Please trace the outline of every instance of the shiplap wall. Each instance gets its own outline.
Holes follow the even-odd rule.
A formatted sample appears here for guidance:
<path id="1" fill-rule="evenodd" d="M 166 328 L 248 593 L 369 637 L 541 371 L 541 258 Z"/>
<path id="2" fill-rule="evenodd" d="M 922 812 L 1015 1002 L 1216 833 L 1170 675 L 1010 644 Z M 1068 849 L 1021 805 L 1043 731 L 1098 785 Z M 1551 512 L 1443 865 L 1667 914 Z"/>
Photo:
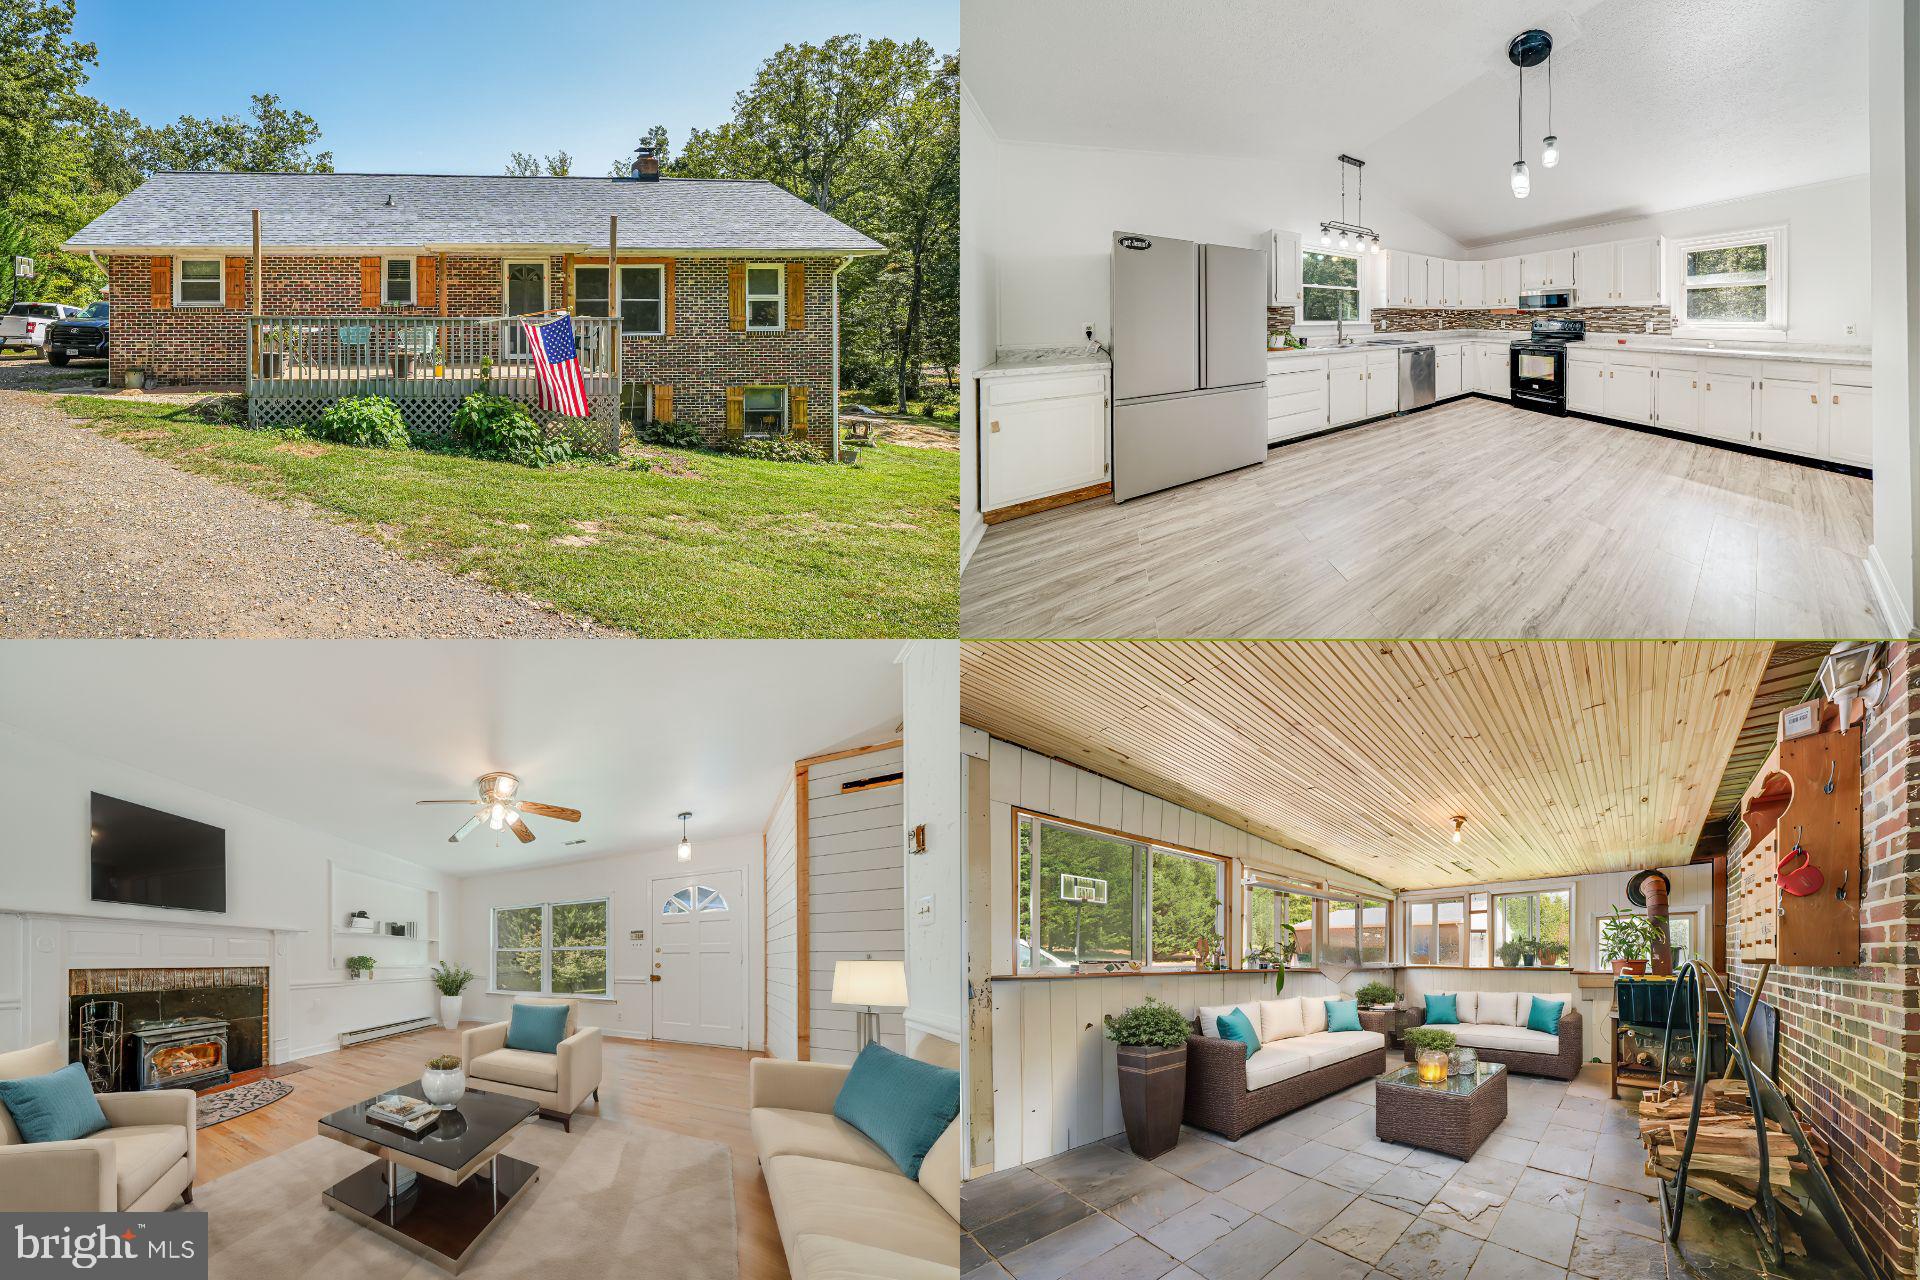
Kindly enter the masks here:
<path id="1" fill-rule="evenodd" d="M 795 786 L 791 777 L 780 797 L 765 832 L 767 1044 L 771 1057 L 793 1059 L 798 1053 L 796 933 L 796 831 Z"/>
<path id="2" fill-rule="evenodd" d="M 905 959 L 904 867 L 902 850 L 903 796 L 899 784 L 843 794 L 843 782 L 901 771 L 903 751 L 897 746 L 808 767 L 808 836 L 810 915 L 811 1060 L 850 1063 L 855 1055 L 856 1010 L 831 1004 L 834 963 L 842 959 Z M 881 1013 L 881 1043 L 898 1051 L 905 1052 L 904 1020 L 898 1011 Z"/>
<path id="3" fill-rule="evenodd" d="M 1199 1006 L 1275 998 L 1272 977 L 1255 974 L 1174 973 L 1133 976 L 995 981 L 992 988 L 993 1169 L 1014 1167 L 1122 1132 L 1112 1043 L 1104 1035 L 1104 1014 L 1119 1012 L 1151 995 L 1192 1016 Z M 1016 869 L 1012 811 L 1015 806 L 1235 858 L 1228 885 L 1237 884 L 1241 865 L 1317 880 L 1330 877 L 1344 886 L 1385 892 L 1382 886 L 1114 780 L 994 738 L 989 745 L 989 820 L 992 845 L 993 974 L 1013 972 L 1013 909 Z M 1290 974 L 1283 996 L 1332 997 L 1342 988 L 1318 973 Z M 1350 992 L 1379 972 L 1356 971 L 1342 985 Z"/>

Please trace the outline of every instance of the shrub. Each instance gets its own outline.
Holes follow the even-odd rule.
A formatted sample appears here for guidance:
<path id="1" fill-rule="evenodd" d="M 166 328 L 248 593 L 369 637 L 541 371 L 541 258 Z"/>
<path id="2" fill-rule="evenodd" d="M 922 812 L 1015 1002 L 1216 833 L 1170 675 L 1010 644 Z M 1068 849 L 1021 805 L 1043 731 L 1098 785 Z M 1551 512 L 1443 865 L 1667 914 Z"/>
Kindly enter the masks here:
<path id="1" fill-rule="evenodd" d="M 482 459 L 506 461 L 529 467 L 538 468 L 566 461 L 571 455 L 571 449 L 564 438 L 548 434 L 521 403 L 508 398 L 477 392 L 466 396 L 454 417 L 454 429 L 471 455 Z"/>
<path id="2" fill-rule="evenodd" d="M 211 395 L 196 401 L 188 408 L 187 414 L 202 422 L 218 425 L 240 425 L 247 421 L 247 404 L 245 395 Z"/>
<path id="3" fill-rule="evenodd" d="M 1356 998 L 1361 1006 L 1378 1006 L 1395 1004 L 1399 998 L 1398 990 L 1389 985 L 1376 981 L 1370 981 L 1357 989 Z"/>
<path id="4" fill-rule="evenodd" d="M 330 404 L 317 420 L 307 428 L 308 434 L 317 438 L 358 447 L 400 449 L 409 447 L 410 439 L 399 409 L 391 400 L 376 396 L 344 398 Z"/>
<path id="5" fill-rule="evenodd" d="M 465 987 L 473 981 L 476 975 L 469 969 L 462 965 L 451 965 L 443 961 L 431 971 L 431 978 L 442 996 L 457 997 L 461 995 Z"/>
<path id="6" fill-rule="evenodd" d="M 1458 1045 L 1454 1033 L 1439 1028 L 1420 1027 L 1407 1030 L 1402 1038 L 1417 1051 L 1433 1051 L 1450 1052 Z"/>
<path id="7" fill-rule="evenodd" d="M 729 438 L 715 448 L 717 452 L 754 459 L 812 464 L 825 464 L 828 458 L 818 447 L 808 442 L 787 437 L 761 438 Z"/>
<path id="8" fill-rule="evenodd" d="M 1106 1036 L 1122 1045 L 1170 1048 L 1184 1045 L 1192 1030 L 1191 1023 L 1171 1006 L 1153 997 L 1148 997 L 1144 1002 L 1129 1009 L 1119 1016 L 1105 1015 Z"/>
<path id="9" fill-rule="evenodd" d="M 705 444 L 704 434 L 700 428 L 694 424 L 671 421 L 656 421 L 637 425 L 633 429 L 634 436 L 641 443 L 657 446 L 679 448 L 699 448 Z"/>

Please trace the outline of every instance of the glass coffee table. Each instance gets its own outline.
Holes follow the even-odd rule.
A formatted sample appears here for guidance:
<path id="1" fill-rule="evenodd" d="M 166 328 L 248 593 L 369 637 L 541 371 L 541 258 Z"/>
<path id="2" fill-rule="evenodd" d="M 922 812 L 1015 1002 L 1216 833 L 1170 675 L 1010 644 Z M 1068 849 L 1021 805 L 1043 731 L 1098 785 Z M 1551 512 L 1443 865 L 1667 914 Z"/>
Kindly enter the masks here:
<path id="1" fill-rule="evenodd" d="M 1448 1076 L 1445 1081 L 1421 1082 L 1415 1067 L 1403 1067 L 1376 1078 L 1376 1136 L 1379 1140 L 1418 1147 L 1466 1161 L 1507 1117 L 1507 1069 L 1504 1064 L 1481 1062 L 1474 1073 Z"/>
<path id="2" fill-rule="evenodd" d="M 538 1178 L 538 1167 L 502 1153 L 519 1127 L 535 1118 L 539 1108 L 530 1100 L 468 1089 L 454 1109 L 441 1112 L 438 1121 L 416 1136 L 368 1117 L 367 1110 L 388 1093 L 425 1097 L 417 1079 L 320 1119 L 318 1133 L 379 1158 L 321 1193 L 324 1206 L 380 1233 L 452 1273 L 461 1272 L 492 1227 Z"/>

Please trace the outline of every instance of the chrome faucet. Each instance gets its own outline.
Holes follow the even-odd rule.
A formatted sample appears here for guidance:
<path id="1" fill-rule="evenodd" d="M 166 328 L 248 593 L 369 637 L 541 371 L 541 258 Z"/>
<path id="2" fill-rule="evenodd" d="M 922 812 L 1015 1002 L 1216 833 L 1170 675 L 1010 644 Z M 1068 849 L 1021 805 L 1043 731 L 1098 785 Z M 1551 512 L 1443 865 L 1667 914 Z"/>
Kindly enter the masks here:
<path id="1" fill-rule="evenodd" d="M 1344 317 L 1336 314 L 1336 347 L 1351 345 L 1353 340 L 1346 337 L 1344 333 Z"/>

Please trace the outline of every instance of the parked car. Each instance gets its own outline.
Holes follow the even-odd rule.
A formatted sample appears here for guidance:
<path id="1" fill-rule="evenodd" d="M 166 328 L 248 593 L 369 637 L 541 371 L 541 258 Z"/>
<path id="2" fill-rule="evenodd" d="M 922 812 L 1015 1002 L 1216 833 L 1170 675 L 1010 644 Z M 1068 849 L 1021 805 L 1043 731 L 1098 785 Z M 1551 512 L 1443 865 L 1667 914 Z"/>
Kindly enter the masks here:
<path id="1" fill-rule="evenodd" d="M 55 321 L 49 326 L 45 347 L 46 360 L 50 365 L 63 366 L 75 358 L 107 359 L 110 303 L 98 301 L 91 304 L 76 316 Z"/>
<path id="2" fill-rule="evenodd" d="M 80 309 L 66 304 L 18 302 L 12 305 L 5 316 L 0 316 L 0 353 L 9 348 L 26 348 L 32 350 L 44 349 L 51 322 L 77 315 Z"/>

